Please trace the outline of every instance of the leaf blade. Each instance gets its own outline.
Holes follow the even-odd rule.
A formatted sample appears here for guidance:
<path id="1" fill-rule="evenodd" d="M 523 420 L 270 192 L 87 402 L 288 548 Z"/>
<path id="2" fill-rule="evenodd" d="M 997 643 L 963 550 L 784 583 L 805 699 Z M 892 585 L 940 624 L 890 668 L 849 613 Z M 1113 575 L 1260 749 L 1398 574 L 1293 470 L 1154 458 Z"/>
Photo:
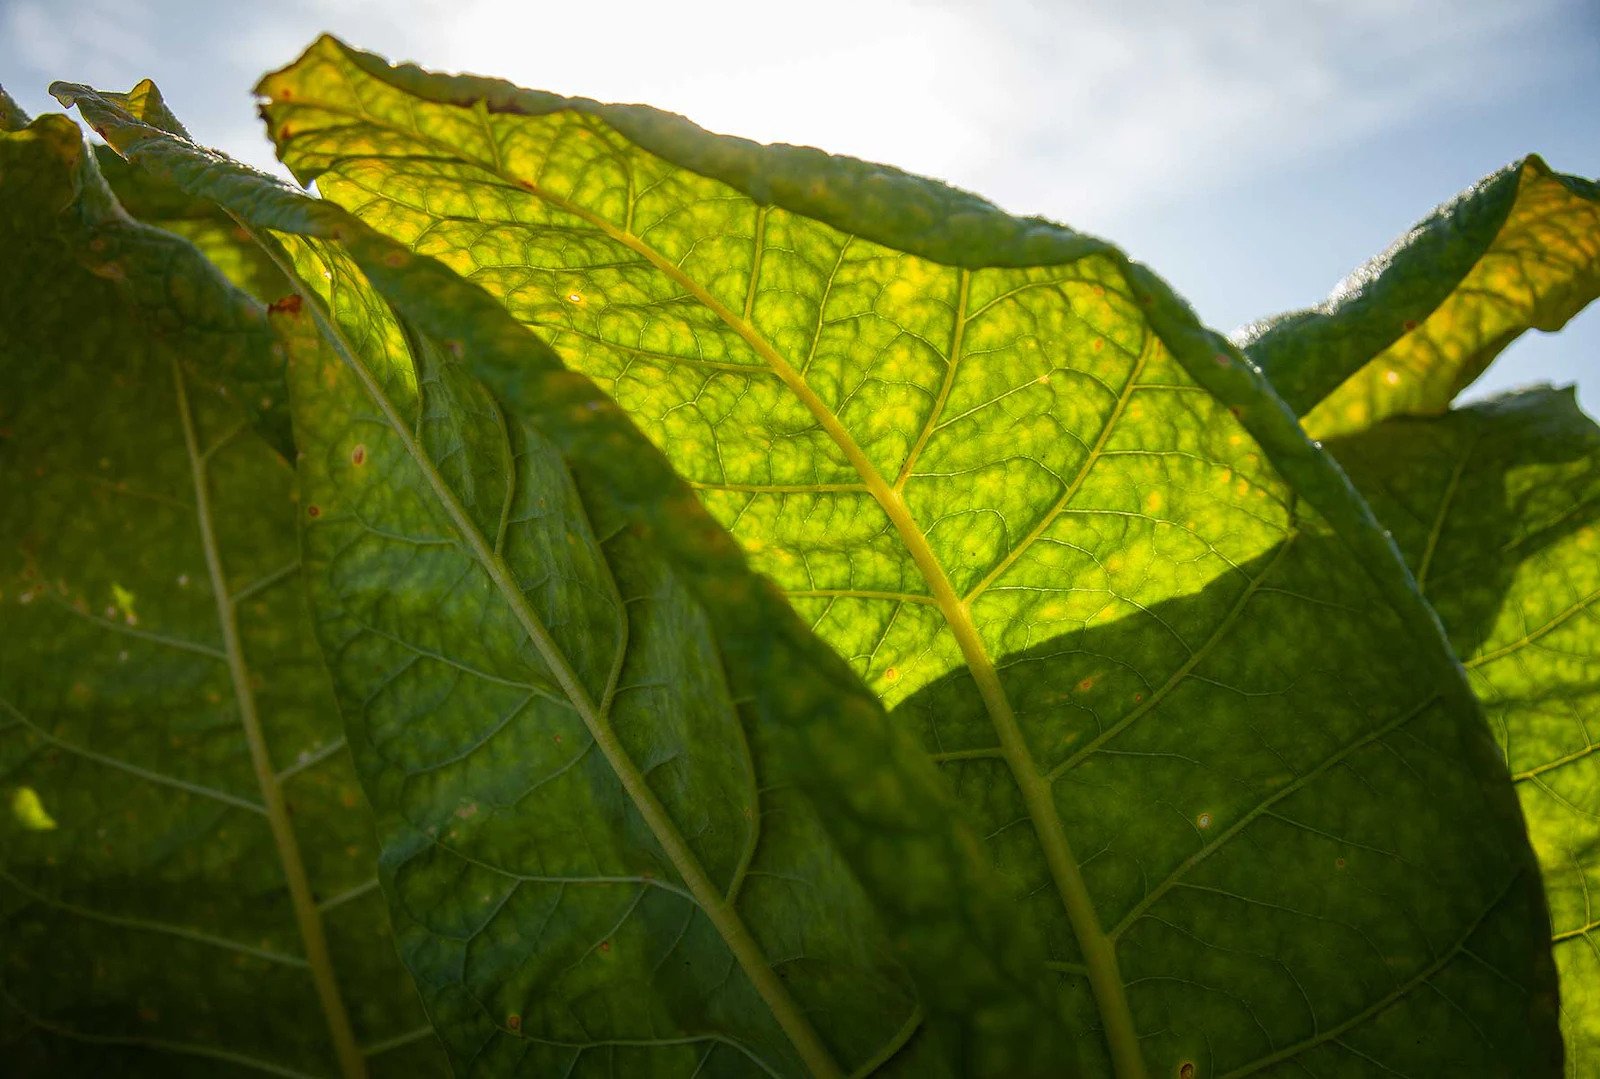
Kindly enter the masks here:
<path id="1" fill-rule="evenodd" d="M 997 213 L 979 200 L 871 165 L 711 136 L 676 117 L 399 68 L 325 38 L 261 85 L 269 126 L 290 168 L 382 230 L 482 285 L 627 409 L 827 640 L 850 659 L 970 796 L 1019 899 L 1050 940 L 1050 965 L 1080 979 L 1066 988 L 1073 1023 L 1121 1032 L 1085 1040 L 1093 1067 L 1139 1073 L 1143 1054 L 1176 1069 L 1223 1044 L 1221 1068 L 1267 1063 L 1279 1034 L 1252 1056 L 1259 1004 L 1242 971 L 1228 972 L 1240 1008 L 1168 998 L 1150 921 L 1140 923 L 1139 973 L 1119 978 L 1096 909 L 1122 914 L 1187 853 L 1159 785 L 1106 763 L 1120 757 L 1183 759 L 1189 740 L 1174 713 L 1201 703 L 1231 740 L 1257 736 L 1245 713 L 1193 695 L 1210 670 L 1190 668 L 1180 698 L 1160 702 L 1165 742 L 1132 721 L 1086 763 L 1067 764 L 1045 798 L 1044 778 L 1092 736 L 1092 722 L 1113 726 L 1212 638 L 1229 643 L 1208 658 L 1245 684 L 1238 657 L 1273 641 L 1256 625 L 1227 623 L 1250 579 L 1281 547 L 1306 596 L 1286 639 L 1298 640 L 1351 590 L 1395 616 L 1363 643 L 1352 620 L 1338 623 L 1368 711 L 1320 703 L 1316 717 L 1347 740 L 1296 766 L 1324 791 L 1345 789 L 1334 764 L 1370 743 L 1406 761 L 1412 715 L 1472 780 L 1459 787 L 1447 771 L 1394 777 L 1406 814 L 1437 810 L 1419 791 L 1432 782 L 1517 850 L 1521 823 L 1437 622 L 1365 505 L 1251 367 L 1203 329 L 1163 284 L 1104 244 Z M 1524 934 L 1533 950 L 1538 912 L 1529 856 L 1467 871 L 1472 903 L 1439 912 L 1462 936 L 1414 941 L 1408 958 L 1432 985 L 1467 978 L 1457 938 Z M 1308 1025 L 1335 999 L 1399 1066 L 1418 1067 L 1391 1011 L 1371 1012 L 1342 972 L 1305 956 L 1324 989 Z M 1379 814 L 1357 815 L 1356 826 L 1419 862 L 1465 867 L 1476 855 L 1424 848 Z M 1246 815 L 1239 791 L 1173 774 L 1203 835 L 1222 801 Z M 1139 677 L 1124 698 L 1078 697 L 1111 680 L 1073 640 L 1078 630 Z M 1236 779 L 1269 806 L 1281 762 L 1256 757 Z M 1282 658 L 1288 682 L 1326 677 L 1312 648 Z M 1529 1011 L 1540 1062 L 1551 1056 L 1551 1016 Z M 1426 687 L 1393 666 L 1394 650 L 1422 653 Z M 485 373 L 506 400 L 520 402 L 514 372 Z M 1132 1010 L 1153 1033 L 1136 1046 L 1118 1016 Z M 1278 687 L 1274 729 L 1297 713 L 1294 697 Z M 1227 919 L 1204 906 L 1186 886 L 1184 917 Z M 1092 856 L 1062 855 L 1068 819 Z M 1307 1015 L 1280 1007 L 1274 1030 L 1306 1026 Z M 1297 910 L 1322 910 L 1320 894 L 1296 893 Z M 1016 424 L 1003 445 L 985 413 Z M 1529 986 L 1549 977 L 1534 965 L 1517 966 Z M 1359 1052 L 1310 1041 L 1307 1055 Z M 1103 856 L 1121 829 L 1121 864 Z M 1143 642 L 1123 625 L 1149 619 Z M 1333 703 L 1353 694 L 1326 682 Z M 1085 1001 L 1090 973 L 1104 988 Z"/>
<path id="2" fill-rule="evenodd" d="M 876 939 L 875 927 L 850 934 L 849 954 L 836 958 L 853 982 L 877 969 L 877 996 L 863 1009 L 843 989 L 808 1006 L 829 1009 L 831 1024 L 851 1030 L 852 1054 L 908 1069 L 944 1068 L 963 1058 L 978 1069 L 1033 1073 L 1060 1067 L 1063 1048 L 1049 1026 L 1044 1037 L 1016 1038 L 1052 1005 L 1034 981 L 1017 977 L 1033 963 L 1026 932 L 1018 932 L 994 898 L 978 843 L 950 814 L 949 796 L 925 762 L 884 724 L 881 712 L 828 651 L 797 626 L 787 608 L 750 578 L 738 553 L 617 410 L 584 379 L 569 374 L 485 296 L 427 259 L 417 259 L 333 209 L 155 131 L 87 88 L 60 86 L 134 162 L 196 194 L 216 198 L 243 220 L 294 250 L 316 248 L 335 263 L 349 256 L 382 295 L 373 312 L 390 303 L 422 336 L 394 325 L 390 315 L 357 333 L 374 383 L 415 406 L 423 383 L 411 365 L 459 351 L 523 384 L 514 395 L 582 473 L 585 496 L 625 521 L 637 516 L 706 606 L 742 711 L 747 700 L 750 740 L 789 782 L 805 787 L 812 807 L 785 809 L 778 863 L 794 849 L 832 858 L 806 818 L 816 811 L 851 862 L 898 917 L 887 925 L 896 954 L 918 973 L 924 1004 L 942 1017 L 941 1029 L 921 1038 L 915 1016 L 883 1011 L 897 961 L 858 944 Z M 863 924 L 854 884 L 827 862 L 811 867 L 813 889 L 824 881 L 831 893 L 826 908 L 804 904 L 805 925 Z M 362 751 L 369 790 L 384 813 L 386 859 L 405 859 L 427 833 L 392 820 L 399 806 L 391 779 Z M 440 1012 L 434 1009 L 464 1062 L 475 1062 L 488 1041 L 469 1046 L 474 1017 Z M 324 303 L 344 276 L 328 263 L 301 273 Z M 407 946 L 408 961 L 426 984 L 438 950 L 426 942 Z M 777 692 L 772 671 L 810 671 L 812 675 Z M 360 466 L 372 449 L 363 443 L 360 455 L 346 445 L 339 459 Z M 331 426 L 316 422 L 301 429 L 326 440 Z M 692 992 L 671 997 L 687 1008 L 704 994 Z M 453 474 L 455 483 L 483 472 L 470 466 Z M 354 699 L 351 715 L 366 717 L 368 701 Z M 434 539 L 401 538 L 419 547 L 442 547 Z M 415 913 L 401 900 L 394 909 L 403 921 Z M 881 1040 L 862 1044 L 865 1029 Z M 905 999 L 896 988 L 887 1003 Z"/>
<path id="3" fill-rule="evenodd" d="M 11 1050 L 40 1068 L 107 1067 L 169 1074 L 204 1061 L 295 1074 L 340 1064 L 348 1074 L 366 1074 L 359 1036 L 381 1039 L 417 1016 L 414 995 L 392 957 L 380 908 L 354 901 L 342 914 L 359 918 L 330 947 L 312 887 L 341 888 L 358 877 L 371 832 L 339 745 L 337 717 L 305 635 L 306 613 L 292 586 L 295 555 L 287 467 L 213 385 L 221 372 L 271 368 L 265 319 L 179 239 L 133 223 L 108 198 L 74 124 L 54 115 L 3 139 L 7 249 L 19 257 L 5 291 L 30 313 L 0 330 L 0 372 L 8 388 L 0 456 L 6 512 L 0 579 L 8 600 L 0 678 L 0 760 L 7 779 L 54 803 L 57 827 L 18 838 L 6 816 L 5 917 L 17 946 L 6 955 L 4 1024 L 22 1037 Z M 310 768 L 275 771 L 269 745 L 324 753 Z M 349 1015 L 334 977 L 335 966 L 371 996 Z M 309 843 L 289 823 L 290 805 L 324 829 Z M 174 333 L 168 295 L 195 313 Z M 280 512 L 240 507 L 240 487 Z M 426 1070 L 436 1059 L 418 1045 L 413 1065 Z M 137 543 L 106 543 L 126 531 Z"/>
<path id="4" fill-rule="evenodd" d="M 1587 898 L 1600 878 L 1600 828 L 1587 810 L 1600 775 L 1588 721 L 1595 708 L 1597 645 L 1594 612 L 1600 593 L 1592 551 L 1600 510 L 1600 429 L 1577 408 L 1570 391 L 1543 388 L 1510 395 L 1430 420 L 1393 420 L 1335 444 L 1335 451 L 1387 521 L 1393 521 L 1403 549 L 1433 596 L 1479 695 L 1525 811 L 1552 909 L 1552 940 L 1560 978 L 1568 1076 L 1586 1075 L 1600 1055 L 1600 1005 L 1594 998 L 1593 912 Z"/>
<path id="5" fill-rule="evenodd" d="M 1554 333 L 1600 293 L 1600 188 L 1590 181 L 1554 172 L 1535 154 L 1489 177 L 1435 211 L 1373 261 L 1350 275 L 1322 305 L 1255 323 L 1237 334 L 1238 345 L 1267 372 L 1316 438 L 1353 433 L 1393 415 L 1440 413 L 1514 339 L 1530 328 Z"/>

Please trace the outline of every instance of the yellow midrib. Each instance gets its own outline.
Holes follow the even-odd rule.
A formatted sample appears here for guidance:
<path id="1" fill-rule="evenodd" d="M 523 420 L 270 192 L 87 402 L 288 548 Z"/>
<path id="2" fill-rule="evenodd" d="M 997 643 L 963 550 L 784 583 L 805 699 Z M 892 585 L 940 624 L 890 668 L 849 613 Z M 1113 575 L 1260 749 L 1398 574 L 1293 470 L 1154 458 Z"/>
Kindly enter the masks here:
<path id="1" fill-rule="evenodd" d="M 1053 799 L 1050 784 L 1033 758 L 979 631 L 901 495 L 882 476 L 838 418 L 795 369 L 756 329 L 654 248 L 595 213 L 510 172 L 499 165 L 477 161 L 476 165 L 586 223 L 639 255 L 714 314 L 762 358 L 828 433 L 893 523 L 952 632 L 983 699 L 1005 756 L 1032 820 L 1043 853 L 1085 961 L 1089 979 L 1104 1020 L 1107 1041 L 1119 1079 L 1142 1079 L 1146 1071 L 1112 943 L 1102 928 Z M 441 145 L 419 132 L 394 129 L 455 154 L 456 148 Z M 378 124 L 370 115 L 357 118 Z M 347 113 L 338 106 L 319 106 Z"/>

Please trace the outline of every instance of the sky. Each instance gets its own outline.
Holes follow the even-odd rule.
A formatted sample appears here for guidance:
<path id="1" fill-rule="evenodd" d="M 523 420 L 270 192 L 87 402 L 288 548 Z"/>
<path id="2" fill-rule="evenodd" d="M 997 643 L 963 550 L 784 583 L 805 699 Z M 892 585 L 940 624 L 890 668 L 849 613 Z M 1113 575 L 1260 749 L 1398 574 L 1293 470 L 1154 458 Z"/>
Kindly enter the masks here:
<path id="1" fill-rule="evenodd" d="M 221 0 L 0 0 L 0 80 L 32 114 L 59 109 L 44 90 L 56 77 L 120 90 L 149 75 L 196 137 L 259 167 L 276 168 L 249 90 L 261 73 L 289 62 L 324 29 L 354 45 L 430 68 L 500 76 L 526 86 L 609 101 L 637 101 L 682 113 L 711 130 L 767 141 L 804 144 L 896 165 L 982 194 L 1011 212 L 1040 215 L 1114 241 L 1167 278 L 1210 325 L 1226 333 L 1261 316 L 1311 305 L 1440 202 L 1530 151 L 1563 172 L 1600 177 L 1600 0 L 1216 0 L 1205 4 L 1132 0 L 1097 5 L 1066 0 L 807 0 L 801 3 L 569 0 L 291 0 L 232 4 Z M 1559 335 L 1525 334 L 1468 394 L 1474 398 L 1535 382 L 1576 383 L 1586 411 L 1600 417 L 1600 309 L 1596 303 Z"/>

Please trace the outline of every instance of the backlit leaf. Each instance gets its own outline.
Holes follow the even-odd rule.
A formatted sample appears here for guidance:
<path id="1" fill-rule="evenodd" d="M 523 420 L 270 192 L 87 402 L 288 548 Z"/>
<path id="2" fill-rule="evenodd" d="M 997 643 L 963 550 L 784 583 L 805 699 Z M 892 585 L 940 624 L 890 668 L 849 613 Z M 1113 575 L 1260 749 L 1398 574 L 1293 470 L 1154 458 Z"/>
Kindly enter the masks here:
<path id="1" fill-rule="evenodd" d="M 1330 444 L 1396 537 L 1462 657 L 1518 790 L 1545 880 L 1560 978 L 1568 1077 L 1575 1079 L 1600 1073 L 1600 429 L 1576 407 L 1571 392 L 1541 389 L 1456 411 L 1434 420 L 1391 420 L 1360 435 Z"/>
<path id="2" fill-rule="evenodd" d="M 390 66 L 327 38 L 260 85 L 271 130 L 290 169 L 373 226 L 481 285 L 631 414 L 823 638 L 850 660 L 947 773 L 1011 884 L 1023 925 L 1041 931 L 1091 1074 L 1347 1073 L 1374 1066 L 1415 1073 L 1495 1065 L 1548 1074 L 1557 1056 L 1542 908 L 1518 812 L 1461 673 L 1396 553 L 1334 464 L 1308 441 L 1265 381 L 1151 275 L 1108 246 L 1040 221 L 1009 218 L 978 199 L 874 165 L 712 136 L 676 117 Z M 514 415 L 540 406 L 516 372 L 474 364 Z"/>
<path id="3" fill-rule="evenodd" d="M 887 1064 L 906 1073 L 1040 1074 L 1071 1064 L 1031 927 L 1015 925 L 980 847 L 935 771 L 845 668 L 743 564 L 741 554 L 619 411 L 476 289 L 432 261 L 417 258 L 338 211 L 142 124 L 92 90 L 57 84 L 138 168 L 224 203 L 295 270 L 299 295 L 276 310 L 292 354 L 308 565 L 322 633 L 366 788 L 378 811 L 384 875 L 405 956 L 460 1070 L 478 1073 L 840 1074 Z M 526 408 L 506 415 L 468 372 L 467 364 L 498 374 Z"/>
<path id="4" fill-rule="evenodd" d="M 1323 305 L 1256 323 L 1241 333 L 1240 346 L 1268 375 L 1315 439 L 1353 433 L 1393 415 L 1438 414 L 1514 339 L 1530 328 L 1555 332 L 1600 293 L 1600 187 L 1588 180 L 1553 172 L 1538 156 L 1532 156 L 1490 177 L 1424 219 L 1383 254 L 1345 279 Z"/>

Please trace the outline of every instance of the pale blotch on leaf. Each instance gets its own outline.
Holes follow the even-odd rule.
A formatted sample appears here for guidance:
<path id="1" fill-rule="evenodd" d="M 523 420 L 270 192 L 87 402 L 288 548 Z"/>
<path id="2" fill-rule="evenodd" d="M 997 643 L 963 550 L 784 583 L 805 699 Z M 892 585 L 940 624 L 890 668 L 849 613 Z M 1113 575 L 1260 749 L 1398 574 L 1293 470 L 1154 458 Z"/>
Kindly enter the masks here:
<path id="1" fill-rule="evenodd" d="M 57 828 L 57 823 L 45 808 L 37 792 L 32 787 L 22 786 L 14 791 L 11 801 L 12 814 L 23 828 L 30 831 L 49 831 Z"/>
<path id="2" fill-rule="evenodd" d="M 134 608 L 136 596 L 128 589 L 117 583 L 112 583 L 111 588 L 113 599 L 113 610 L 122 616 L 126 623 L 131 626 L 137 624 L 138 618 Z"/>

